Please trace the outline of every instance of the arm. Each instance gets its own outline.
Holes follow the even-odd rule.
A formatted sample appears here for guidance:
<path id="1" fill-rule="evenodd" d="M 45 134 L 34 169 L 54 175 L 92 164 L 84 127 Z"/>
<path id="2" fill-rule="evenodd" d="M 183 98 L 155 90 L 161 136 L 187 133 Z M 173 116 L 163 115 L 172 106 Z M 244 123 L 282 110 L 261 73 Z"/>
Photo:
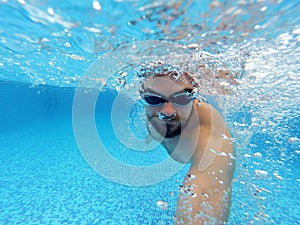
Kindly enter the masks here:
<path id="1" fill-rule="evenodd" d="M 222 138 L 222 134 L 226 134 L 230 139 L 230 135 L 222 118 L 212 107 L 205 105 L 202 110 L 208 110 L 210 114 L 201 113 L 208 117 L 205 119 L 206 123 L 202 123 L 199 138 L 197 149 L 190 169 L 184 180 L 183 184 L 181 188 L 176 211 L 176 224 L 226 224 L 228 217 L 230 208 L 231 196 L 231 185 L 234 169 L 234 160 L 232 156 L 234 151 L 233 145 L 229 140 L 225 140 Z M 214 117 L 214 123 L 206 121 L 213 121 L 211 117 Z"/>

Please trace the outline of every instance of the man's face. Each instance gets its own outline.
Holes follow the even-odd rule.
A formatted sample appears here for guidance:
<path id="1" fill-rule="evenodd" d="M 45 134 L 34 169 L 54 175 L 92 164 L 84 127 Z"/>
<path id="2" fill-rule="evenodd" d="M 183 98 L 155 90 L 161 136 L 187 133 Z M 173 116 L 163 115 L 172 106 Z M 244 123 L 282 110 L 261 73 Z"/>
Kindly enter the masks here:
<path id="1" fill-rule="evenodd" d="M 181 134 L 182 131 L 186 126 L 192 114 L 193 104 L 193 100 L 189 94 L 192 92 L 193 88 L 192 84 L 183 79 L 179 79 L 177 80 L 168 78 L 167 76 L 158 76 L 160 77 L 149 78 L 145 81 L 141 95 L 146 102 L 145 108 L 146 112 L 148 129 L 152 135 L 151 128 L 152 128 L 161 136 L 165 138 L 172 138 Z"/>

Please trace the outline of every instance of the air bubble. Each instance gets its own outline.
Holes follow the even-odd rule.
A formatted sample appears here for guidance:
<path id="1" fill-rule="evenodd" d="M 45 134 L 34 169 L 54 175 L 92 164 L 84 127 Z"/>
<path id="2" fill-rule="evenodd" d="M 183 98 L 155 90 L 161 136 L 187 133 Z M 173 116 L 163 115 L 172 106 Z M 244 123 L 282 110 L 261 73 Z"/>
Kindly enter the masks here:
<path id="1" fill-rule="evenodd" d="M 129 21 L 128 24 L 129 26 L 133 26 L 136 25 L 137 22 L 135 21 Z"/>
<path id="2" fill-rule="evenodd" d="M 255 24 L 254 29 L 256 29 L 256 30 L 260 28 L 260 25 L 256 25 Z"/>
<path id="3" fill-rule="evenodd" d="M 208 198 L 209 198 L 209 195 L 208 194 L 203 192 L 202 195 L 203 197 Z"/>
<path id="4" fill-rule="evenodd" d="M 99 2 L 94 0 L 93 3 L 93 8 L 96 10 L 100 11 L 102 7 L 101 6 Z"/>
<path id="5" fill-rule="evenodd" d="M 158 201 L 157 202 L 157 207 L 161 209 L 162 210 L 167 210 L 168 208 L 168 203 L 164 201 L 160 200 Z"/>
<path id="6" fill-rule="evenodd" d="M 264 188 L 261 188 L 261 192 L 262 191 L 272 194 L 272 192 Z"/>
<path id="7" fill-rule="evenodd" d="M 257 152 L 252 155 L 254 158 L 262 158 L 262 154 L 259 152 Z"/>
<path id="8" fill-rule="evenodd" d="M 297 28 L 293 30 L 292 33 L 293 34 L 298 34 L 299 36 L 300 32 L 300 28 Z"/>
<path id="9" fill-rule="evenodd" d="M 66 47 L 71 47 L 71 44 L 68 42 L 67 42 L 63 45 Z"/>
<path id="10" fill-rule="evenodd" d="M 128 74 L 128 72 L 122 72 L 121 74 L 122 78 L 126 77 Z"/>
<path id="11" fill-rule="evenodd" d="M 267 7 L 265 6 L 260 9 L 262 13 L 263 12 L 267 10 Z"/>
<path id="12" fill-rule="evenodd" d="M 27 4 L 26 3 L 25 0 L 18 0 L 19 3 L 23 5 Z"/>
<path id="13" fill-rule="evenodd" d="M 228 136 L 224 134 L 221 135 L 222 139 L 226 140 L 230 140 Z"/>
<path id="14" fill-rule="evenodd" d="M 224 152 L 218 152 L 218 155 L 221 156 L 228 156 L 228 154 Z"/>
<path id="15" fill-rule="evenodd" d="M 194 180 L 198 177 L 197 176 L 192 174 L 188 174 L 188 177 L 192 179 L 190 180 Z"/>
<path id="16" fill-rule="evenodd" d="M 196 43 L 193 43 L 186 46 L 189 48 L 194 48 L 195 49 L 200 47 L 200 45 Z M 190 34 L 189 33 L 189 35 L 190 35 Z"/>
<path id="17" fill-rule="evenodd" d="M 254 171 L 256 175 L 261 177 L 264 178 L 268 175 L 268 172 L 264 170 L 256 170 Z"/>
<path id="18" fill-rule="evenodd" d="M 235 160 L 236 158 L 232 153 L 228 153 L 228 154 L 230 158 L 231 159 Z"/>
<path id="19" fill-rule="evenodd" d="M 49 7 L 47 10 L 48 14 L 53 16 L 55 14 L 53 8 Z"/>
<path id="20" fill-rule="evenodd" d="M 282 180 L 284 178 L 278 174 L 279 173 L 275 171 L 273 174 L 277 179 Z"/>
<path id="21" fill-rule="evenodd" d="M 217 153 L 214 149 L 210 149 L 211 152 L 213 153 Z"/>
<path id="22" fill-rule="evenodd" d="M 300 143 L 300 139 L 296 137 L 292 137 L 287 141 L 291 144 L 295 144 Z"/>

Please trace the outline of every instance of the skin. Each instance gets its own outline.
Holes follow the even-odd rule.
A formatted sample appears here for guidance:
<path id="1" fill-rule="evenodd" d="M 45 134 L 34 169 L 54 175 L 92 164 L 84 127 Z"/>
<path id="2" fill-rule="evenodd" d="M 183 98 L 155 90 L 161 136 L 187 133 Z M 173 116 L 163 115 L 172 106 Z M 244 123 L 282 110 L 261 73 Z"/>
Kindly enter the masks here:
<path id="1" fill-rule="evenodd" d="M 183 183 L 180 188 L 180 192 L 177 205 L 175 224 L 226 224 L 229 214 L 231 198 L 231 188 L 235 164 L 234 157 L 234 147 L 231 141 L 231 136 L 221 115 L 210 105 L 206 103 L 195 100 L 184 106 L 177 106 L 171 102 L 166 102 L 158 106 L 145 105 L 145 110 L 148 122 L 147 126 L 150 134 L 154 140 L 159 141 L 166 149 L 171 157 L 175 160 L 182 163 L 190 163 L 190 168 L 184 179 Z M 166 75 L 161 77 L 148 78 L 143 85 L 144 92 L 153 92 L 158 93 L 166 99 L 170 96 L 185 89 L 193 89 L 192 84 L 186 79 L 171 79 Z M 169 115 L 176 114 L 173 120 L 163 120 L 158 117 L 157 112 L 163 113 Z M 178 132 L 179 128 L 179 134 L 166 139 L 166 133 Z"/>

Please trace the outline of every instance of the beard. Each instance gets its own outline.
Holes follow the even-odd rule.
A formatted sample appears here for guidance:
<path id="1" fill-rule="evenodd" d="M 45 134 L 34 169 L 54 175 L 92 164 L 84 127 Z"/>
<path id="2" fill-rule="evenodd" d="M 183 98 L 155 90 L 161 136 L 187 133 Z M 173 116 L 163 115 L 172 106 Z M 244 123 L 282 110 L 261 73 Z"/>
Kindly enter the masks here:
<path id="1" fill-rule="evenodd" d="M 167 139 L 176 137 L 177 136 L 181 135 L 182 131 L 188 125 L 188 121 L 189 122 L 194 110 L 194 108 L 192 108 L 192 110 L 188 117 L 186 118 L 181 118 L 180 116 L 174 120 L 174 122 L 169 123 L 164 121 L 164 120 L 159 119 L 156 115 L 148 115 L 147 113 L 147 120 L 148 118 L 147 124 L 147 128 L 150 134 L 151 134 L 151 130 L 148 126 L 152 126 L 158 134 Z"/>
<path id="2" fill-rule="evenodd" d="M 181 124 L 177 126 L 172 126 L 168 124 L 167 123 L 166 130 L 165 138 L 173 138 L 180 135 L 182 131 L 182 127 Z"/>

